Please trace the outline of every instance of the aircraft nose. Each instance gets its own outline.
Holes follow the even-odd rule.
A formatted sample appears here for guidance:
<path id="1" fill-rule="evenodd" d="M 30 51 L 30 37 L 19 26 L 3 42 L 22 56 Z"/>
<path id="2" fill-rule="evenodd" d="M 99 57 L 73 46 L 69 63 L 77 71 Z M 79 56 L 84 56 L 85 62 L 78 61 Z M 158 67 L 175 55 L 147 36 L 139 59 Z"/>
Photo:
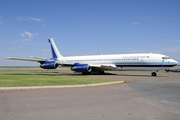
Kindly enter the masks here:
<path id="1" fill-rule="evenodd" d="M 174 60 L 172 62 L 176 64 L 174 65 L 178 65 L 178 62 Z"/>

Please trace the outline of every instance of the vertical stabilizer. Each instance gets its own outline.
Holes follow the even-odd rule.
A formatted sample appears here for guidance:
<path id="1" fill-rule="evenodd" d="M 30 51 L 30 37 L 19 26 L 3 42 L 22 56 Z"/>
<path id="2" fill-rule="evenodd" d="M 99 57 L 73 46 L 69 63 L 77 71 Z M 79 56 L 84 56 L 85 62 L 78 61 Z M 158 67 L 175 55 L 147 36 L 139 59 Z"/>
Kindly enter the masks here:
<path id="1" fill-rule="evenodd" d="M 55 43 L 54 44 L 54 40 L 51 38 L 49 39 L 48 39 L 50 43 L 52 52 L 52 57 L 55 58 L 62 58 L 63 57 L 60 53 Z"/>

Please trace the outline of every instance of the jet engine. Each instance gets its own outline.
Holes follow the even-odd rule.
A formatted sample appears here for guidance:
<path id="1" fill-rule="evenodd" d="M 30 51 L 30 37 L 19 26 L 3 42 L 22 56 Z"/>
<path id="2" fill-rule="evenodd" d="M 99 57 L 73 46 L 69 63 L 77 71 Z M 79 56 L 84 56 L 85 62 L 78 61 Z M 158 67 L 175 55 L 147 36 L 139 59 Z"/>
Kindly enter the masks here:
<path id="1" fill-rule="evenodd" d="M 55 69 L 60 65 L 58 64 L 54 61 L 44 61 L 40 66 L 41 68 L 46 69 Z"/>
<path id="2" fill-rule="evenodd" d="M 74 66 L 71 67 L 71 70 L 78 72 L 91 72 L 92 70 L 92 68 L 87 64 L 85 64 L 75 63 Z"/>

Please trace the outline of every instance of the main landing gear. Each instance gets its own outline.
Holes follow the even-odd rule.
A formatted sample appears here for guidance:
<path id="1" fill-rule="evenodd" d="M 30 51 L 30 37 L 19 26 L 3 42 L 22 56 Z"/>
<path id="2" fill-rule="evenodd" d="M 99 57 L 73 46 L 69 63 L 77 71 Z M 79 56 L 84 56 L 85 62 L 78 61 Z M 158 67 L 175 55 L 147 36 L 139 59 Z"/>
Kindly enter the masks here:
<path id="1" fill-rule="evenodd" d="M 93 74 L 98 75 L 96 74 L 101 75 L 102 75 L 106 72 L 102 71 L 92 71 L 90 72 L 82 72 L 82 75 L 89 75 Z"/>
<path id="2" fill-rule="evenodd" d="M 157 76 L 157 72 L 156 74 L 157 70 L 156 72 L 154 71 L 150 74 L 153 76 Z"/>
<path id="3" fill-rule="evenodd" d="M 82 72 L 82 75 L 91 75 L 91 72 Z"/>

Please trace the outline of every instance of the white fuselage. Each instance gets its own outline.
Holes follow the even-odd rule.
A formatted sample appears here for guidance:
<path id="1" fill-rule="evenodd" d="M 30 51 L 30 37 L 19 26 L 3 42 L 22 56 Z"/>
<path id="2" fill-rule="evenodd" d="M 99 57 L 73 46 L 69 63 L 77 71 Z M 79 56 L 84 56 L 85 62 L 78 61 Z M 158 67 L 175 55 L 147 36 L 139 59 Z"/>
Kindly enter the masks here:
<path id="1" fill-rule="evenodd" d="M 148 53 L 146 54 L 124 54 L 106 55 L 100 55 L 82 56 L 66 57 L 62 58 L 65 59 L 66 62 L 71 63 L 76 63 L 78 62 L 82 64 L 96 65 L 100 65 L 111 66 L 118 68 L 116 70 L 154 70 L 159 70 L 169 68 L 174 66 L 178 64 L 178 62 L 172 59 L 171 59 L 167 56 L 160 54 L 156 54 Z"/>

